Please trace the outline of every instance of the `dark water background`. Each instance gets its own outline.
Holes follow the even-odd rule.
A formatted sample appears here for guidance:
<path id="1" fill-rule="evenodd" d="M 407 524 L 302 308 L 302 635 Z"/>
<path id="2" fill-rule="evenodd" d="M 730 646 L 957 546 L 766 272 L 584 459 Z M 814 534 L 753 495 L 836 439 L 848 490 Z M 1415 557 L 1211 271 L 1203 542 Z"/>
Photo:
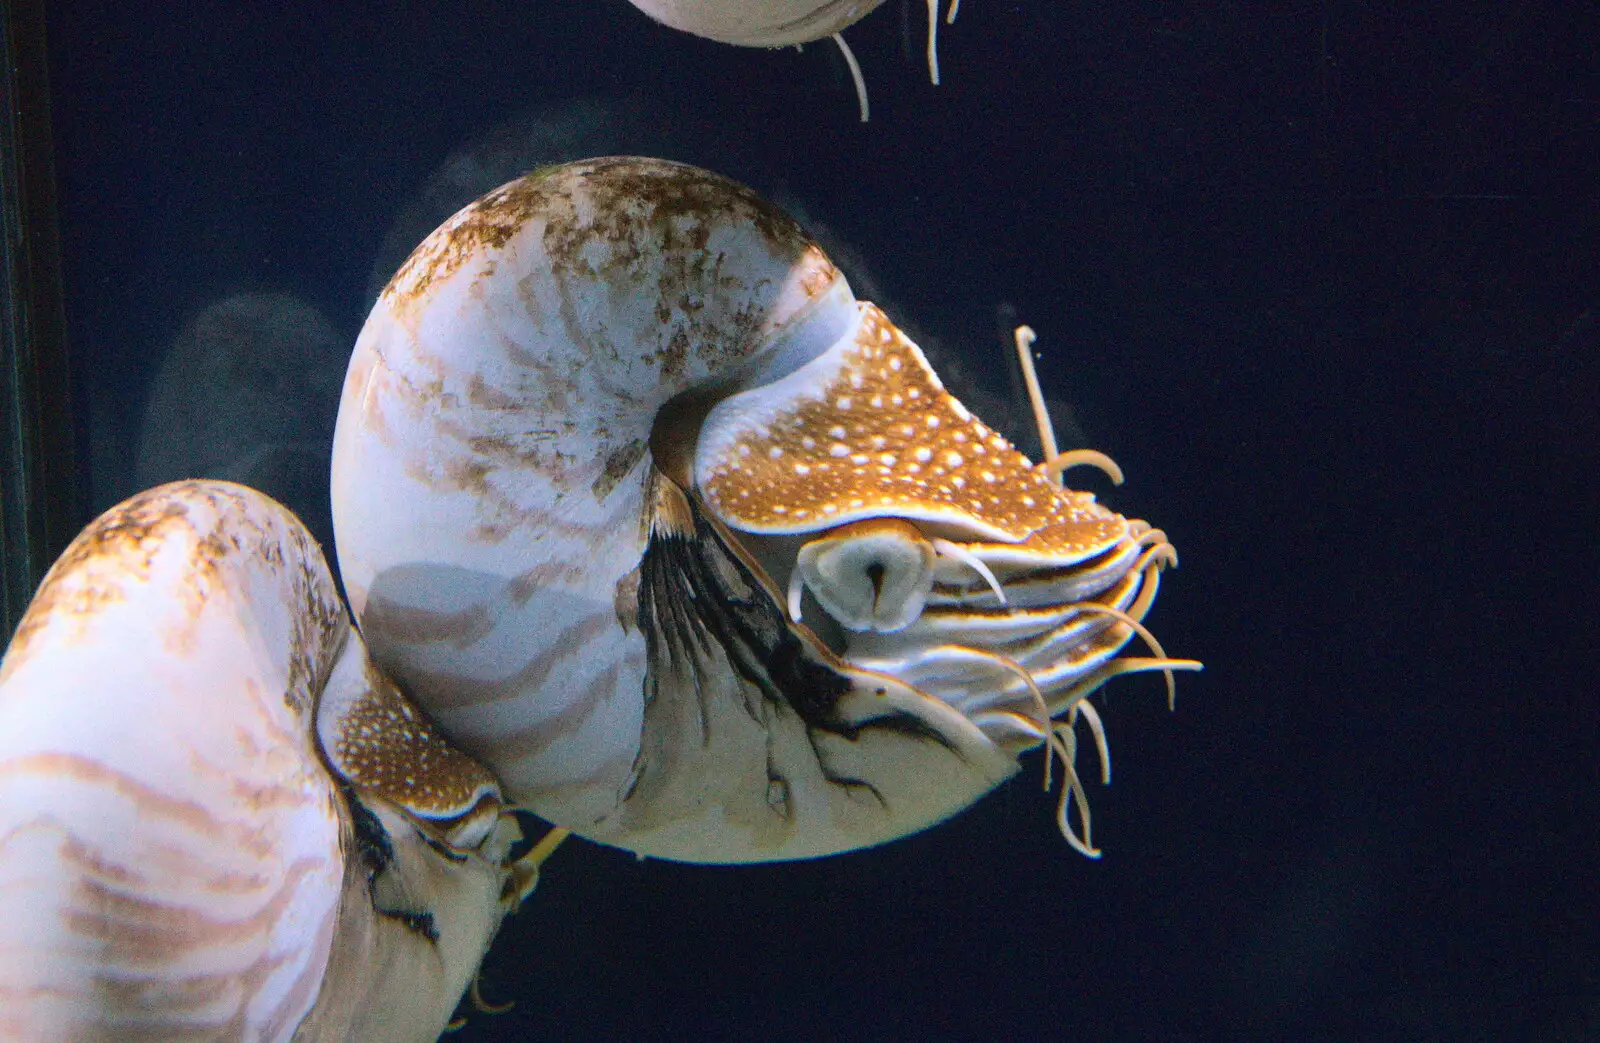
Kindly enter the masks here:
<path id="1" fill-rule="evenodd" d="M 848 34 L 872 91 L 873 121 L 864 127 L 831 47 L 769 53 L 726 48 L 655 27 L 622 1 L 280 4 L 58 0 L 50 12 L 70 331 L 82 386 L 85 474 L 96 509 L 130 492 L 144 404 L 167 348 L 205 306 L 236 292 L 292 294 L 353 342 L 385 236 L 447 158 L 529 113 L 580 100 L 609 114 L 617 151 L 673 151 L 799 202 L 855 251 L 906 321 L 1007 396 L 996 310 L 1004 303 L 1039 330 L 1045 384 L 1130 478 L 1105 500 L 1165 528 L 1183 555 L 1150 619 L 1169 651 L 1206 660 L 1206 673 L 1182 678 L 1173 716 L 1150 677 L 1114 682 L 1101 700 L 1117 768 L 1113 787 L 1092 792 L 1103 862 L 1088 863 L 1065 848 L 1032 772 L 950 823 L 883 849 L 815 863 L 736 869 L 676 866 L 571 843 L 486 963 L 484 993 L 517 1009 L 474 1019 L 456 1039 L 1600 1040 L 1600 638 L 1600 13 L 1593 4 L 1146 4 L 973 0 L 941 35 L 945 86 L 931 88 L 921 63 L 922 6 L 891 2 Z"/>

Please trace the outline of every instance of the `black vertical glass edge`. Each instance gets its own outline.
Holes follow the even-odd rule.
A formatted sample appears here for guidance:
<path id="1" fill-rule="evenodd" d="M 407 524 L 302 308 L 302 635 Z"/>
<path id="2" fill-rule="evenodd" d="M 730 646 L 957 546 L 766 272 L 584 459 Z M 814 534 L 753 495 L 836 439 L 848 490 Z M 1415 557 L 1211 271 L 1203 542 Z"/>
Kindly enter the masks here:
<path id="1" fill-rule="evenodd" d="M 0 635 L 8 641 L 43 574 L 73 534 L 79 521 L 69 367 L 65 342 L 43 0 L 5 0 L 0 5 L 0 52 L 5 58 L 0 84 L 0 313 L 0 549 Z"/>

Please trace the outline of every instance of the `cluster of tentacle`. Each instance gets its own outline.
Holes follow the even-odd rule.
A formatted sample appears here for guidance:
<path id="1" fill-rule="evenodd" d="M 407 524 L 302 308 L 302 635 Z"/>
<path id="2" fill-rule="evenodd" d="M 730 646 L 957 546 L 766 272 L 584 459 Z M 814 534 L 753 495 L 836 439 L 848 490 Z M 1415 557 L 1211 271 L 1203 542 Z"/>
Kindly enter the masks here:
<path id="1" fill-rule="evenodd" d="M 787 607 L 794 621 L 802 621 L 807 591 L 844 632 L 844 655 L 857 668 L 889 674 L 957 708 L 998 744 L 1016 750 L 1043 745 L 1046 789 L 1052 784 L 1057 759 L 1065 776 L 1056 815 L 1062 832 L 1074 847 L 1093 858 L 1089 805 L 1075 765 L 1077 722 L 1087 724 L 1099 756 L 1102 780 L 1109 781 L 1109 752 L 1102 723 L 1086 697 L 1117 674 L 1161 670 L 1172 700 L 1174 670 L 1200 668 L 1197 662 L 1169 658 L 1142 622 L 1156 596 L 1161 570 L 1177 562 L 1176 551 L 1160 530 L 1101 509 L 1090 496 L 1064 489 L 1063 471 L 1079 465 L 1098 466 L 1120 483 L 1121 473 L 1110 459 L 1092 451 L 1057 452 L 1032 365 L 1031 332 L 1023 328 L 1016 337 L 1045 452 L 1044 462 L 1032 466 L 1002 441 L 990 447 L 996 457 L 1014 458 L 1028 468 L 1026 476 L 1007 474 L 1009 491 L 1029 490 L 1031 532 L 1011 542 L 973 533 L 962 539 L 952 505 L 925 482 L 915 482 L 923 498 L 907 517 L 876 517 L 831 528 L 802 546 L 787 586 Z M 1062 517 L 1093 522 L 1094 539 L 1061 539 Z M 1136 635 L 1150 648 L 1150 657 L 1122 654 Z M 949 411 L 954 400 L 939 389 L 940 407 Z"/>

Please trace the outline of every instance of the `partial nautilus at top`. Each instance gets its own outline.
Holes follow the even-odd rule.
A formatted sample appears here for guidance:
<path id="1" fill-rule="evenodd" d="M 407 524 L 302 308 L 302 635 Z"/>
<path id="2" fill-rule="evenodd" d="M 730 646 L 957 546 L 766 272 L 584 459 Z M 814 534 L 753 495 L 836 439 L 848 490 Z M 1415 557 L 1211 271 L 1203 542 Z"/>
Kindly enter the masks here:
<path id="1" fill-rule="evenodd" d="M 744 187 L 696 168 L 645 158 L 606 158 L 543 169 L 502 187 L 456 214 L 418 248 L 384 291 L 356 342 L 335 436 L 332 502 L 341 575 L 371 655 L 459 746 L 490 768 L 511 800 L 583 836 L 648 856 L 726 863 L 818 857 L 909 835 L 960 810 L 1017 772 L 1019 754 L 1042 745 L 1064 779 L 1059 818 L 1068 839 L 1092 853 L 1087 807 L 1074 765 L 1076 723 L 1085 722 L 1103 759 L 1104 737 L 1086 697 L 1115 674 L 1199 666 L 1165 657 L 1141 622 L 1175 553 L 1162 533 L 1061 484 L 1061 469 L 1103 457 L 1067 453 L 1034 465 L 947 392 L 918 349 L 876 306 L 855 299 L 841 274 L 793 221 Z M 1123 654 L 1136 636 L 1155 649 L 1149 658 Z"/>
<path id="2" fill-rule="evenodd" d="M 841 32 L 879 7 L 884 0 L 628 0 L 657 22 L 679 30 L 732 45 L 772 48 L 794 46 L 831 38 L 840 50 L 851 71 L 860 104 L 862 121 L 868 119 L 868 105 L 864 80 L 859 65 Z M 927 0 L 927 60 L 930 79 L 936 86 L 940 81 L 937 42 L 942 0 Z M 960 9 L 960 0 L 950 0 L 943 12 L 944 21 L 953 24 Z"/>

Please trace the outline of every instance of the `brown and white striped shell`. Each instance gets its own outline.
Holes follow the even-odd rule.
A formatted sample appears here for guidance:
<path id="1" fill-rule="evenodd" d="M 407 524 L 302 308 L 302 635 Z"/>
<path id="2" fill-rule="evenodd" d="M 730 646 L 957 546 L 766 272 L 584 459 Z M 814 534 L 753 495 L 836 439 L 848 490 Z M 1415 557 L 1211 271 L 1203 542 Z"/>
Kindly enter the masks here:
<path id="1" fill-rule="evenodd" d="M 1162 534 L 1061 486 L 948 395 L 918 349 L 873 305 L 856 301 L 838 270 L 789 218 L 740 185 L 681 164 L 622 156 L 547 168 L 499 188 L 455 215 L 417 249 L 374 306 L 351 361 L 335 438 L 333 503 L 340 567 L 372 654 L 463 748 L 491 767 L 514 800 L 578 834 L 644 854 L 706 863 L 806 858 L 871 845 L 919 830 L 961 809 L 1017 771 L 1017 754 L 1040 743 L 1063 755 L 1079 815 L 1087 813 L 1071 770 L 1072 722 L 1081 711 L 1100 735 L 1084 697 L 1116 672 L 1198 664 L 1121 657 L 1174 554 Z"/>
<path id="2" fill-rule="evenodd" d="M 519 834 L 488 772 L 444 742 L 430 723 L 370 664 L 314 541 L 289 511 L 255 491 L 223 482 L 183 482 L 142 493 L 102 515 L 71 545 L 43 582 L 0 666 L 0 1038 L 23 1040 L 290 1039 L 431 1040 L 440 1035 L 520 885 L 506 855 Z"/>

